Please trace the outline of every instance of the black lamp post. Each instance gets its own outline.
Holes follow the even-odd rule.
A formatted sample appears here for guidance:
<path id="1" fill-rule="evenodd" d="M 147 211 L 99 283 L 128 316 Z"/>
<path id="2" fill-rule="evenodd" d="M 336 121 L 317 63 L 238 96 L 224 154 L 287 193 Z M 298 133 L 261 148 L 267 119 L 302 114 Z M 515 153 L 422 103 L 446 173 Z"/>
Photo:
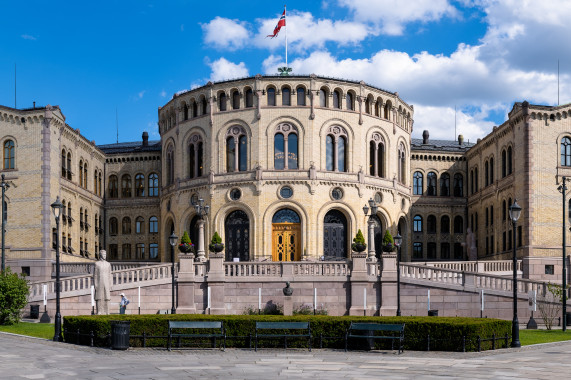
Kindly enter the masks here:
<path id="1" fill-rule="evenodd" d="M 175 265 L 174 250 L 174 246 L 176 245 L 178 238 L 178 236 L 174 234 L 174 230 L 173 232 L 169 238 L 169 242 L 171 246 L 171 256 L 172 266 L 171 270 L 172 284 L 172 299 L 171 314 L 176 314 L 175 301 Z"/>
<path id="2" fill-rule="evenodd" d="M 509 216 L 512 221 L 513 233 L 513 310 L 512 333 L 512 340 L 511 347 L 522 347 L 519 339 L 519 325 L 517 313 L 517 265 L 516 242 L 516 227 L 517 221 L 521 214 L 522 208 L 517 204 L 517 200 L 514 200 L 514 202 L 509 208 Z"/>
<path id="3" fill-rule="evenodd" d="M 2 243 L 2 260 L 1 267 L 2 271 L 5 271 L 5 227 L 7 216 L 7 210 L 5 210 L 5 189 L 9 188 L 9 184 L 5 180 L 5 176 L 3 173 L 1 176 L 1 182 L 0 186 L 2 187 L 2 217 L 1 226 L 2 230 L 1 232 L 2 240 L 1 245 Z"/>
<path id="4" fill-rule="evenodd" d="M 397 234 L 394 238 L 394 242 L 397 247 L 397 307 L 396 316 L 401 316 L 400 303 L 400 259 L 401 251 L 402 237 L 398 231 L 397 230 Z"/>
<path id="5" fill-rule="evenodd" d="M 61 290 L 60 275 L 60 262 L 59 239 L 60 233 L 59 226 L 60 216 L 61 210 L 63 206 L 58 196 L 55 202 L 51 204 L 51 206 L 56 222 L 56 234 L 55 238 L 56 248 L 56 281 L 55 285 L 56 295 L 56 303 L 55 326 L 55 331 L 53 341 L 62 341 L 62 328 L 61 324 L 60 303 L 60 294 Z"/>
<path id="6" fill-rule="evenodd" d="M 566 203 L 566 177 L 562 177 L 562 184 L 557 188 L 562 194 L 562 206 L 563 210 L 562 231 L 562 291 L 562 331 L 566 331 L 567 320 L 566 315 L 567 292 L 566 287 L 567 287 L 566 282 L 566 225 L 565 221 L 566 217 L 565 213 Z M 571 224 L 571 212 L 569 215 L 570 222 Z"/>

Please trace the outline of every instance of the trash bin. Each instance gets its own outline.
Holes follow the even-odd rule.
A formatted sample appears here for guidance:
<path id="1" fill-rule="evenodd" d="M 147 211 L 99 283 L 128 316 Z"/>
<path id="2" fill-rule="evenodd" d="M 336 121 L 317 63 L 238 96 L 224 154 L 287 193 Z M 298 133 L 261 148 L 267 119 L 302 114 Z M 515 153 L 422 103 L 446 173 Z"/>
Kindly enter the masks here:
<path id="1" fill-rule="evenodd" d="M 130 321 L 111 321 L 111 348 L 117 350 L 125 350 L 129 348 L 130 325 Z"/>
<path id="2" fill-rule="evenodd" d="M 40 306 L 38 305 L 30 305 L 30 318 L 33 319 L 38 319 L 39 317 L 39 310 Z"/>
<path id="3" fill-rule="evenodd" d="M 438 316 L 438 310 L 428 310 L 428 316 Z"/>

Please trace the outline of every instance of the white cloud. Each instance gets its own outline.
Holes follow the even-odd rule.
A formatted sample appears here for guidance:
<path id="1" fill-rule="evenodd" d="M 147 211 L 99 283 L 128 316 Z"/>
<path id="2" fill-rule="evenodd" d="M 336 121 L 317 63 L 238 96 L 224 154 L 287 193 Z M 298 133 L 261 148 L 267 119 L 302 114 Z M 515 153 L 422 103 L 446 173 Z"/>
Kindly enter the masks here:
<path id="1" fill-rule="evenodd" d="M 405 2 L 399 2 L 395 0 L 339 0 L 339 4 L 348 8 L 353 12 L 356 20 L 366 22 L 371 22 L 380 26 L 382 34 L 393 35 L 402 35 L 406 23 L 417 22 L 424 22 L 437 21 L 444 17 L 458 17 L 458 10 L 450 4 L 448 0 L 408 0 Z"/>
<path id="2" fill-rule="evenodd" d="M 243 47 L 249 38 L 249 33 L 246 27 L 247 23 L 235 20 L 224 18 L 218 16 L 206 24 L 200 24 L 204 33 L 204 40 L 205 44 L 210 45 L 218 49 L 235 50 Z"/>
<path id="3" fill-rule="evenodd" d="M 140 91 L 137 95 L 138 99 L 142 99 L 146 91 L 144 90 L 142 91 Z"/>
<path id="4" fill-rule="evenodd" d="M 211 69 L 212 70 L 210 78 L 211 81 L 219 81 L 237 78 L 246 77 L 249 75 L 248 70 L 244 62 L 236 64 L 227 60 L 223 57 L 213 62 L 207 62 Z"/>
<path id="5" fill-rule="evenodd" d="M 159 94 L 162 98 L 163 96 L 163 98 L 167 96 L 167 94 L 165 90 L 162 90 Z"/>
<path id="6" fill-rule="evenodd" d="M 38 39 L 34 36 L 26 34 L 22 34 L 24 35 L 21 35 L 21 38 L 28 40 L 32 40 L 34 41 Z"/>
<path id="7" fill-rule="evenodd" d="M 355 45 L 362 41 L 371 34 L 377 34 L 373 28 L 361 23 L 341 20 L 315 19 L 311 13 L 307 12 L 297 12 L 295 11 L 287 14 L 286 24 L 288 43 L 288 47 L 297 52 L 303 52 L 308 49 L 313 48 L 321 48 L 328 42 L 334 42 L 340 45 Z M 281 49 L 284 47 L 285 31 L 283 27 L 277 37 L 273 38 L 266 37 L 272 34 L 277 22 L 278 18 L 271 19 L 262 19 L 258 20 L 261 24 L 254 39 L 254 44 L 259 47 L 272 49 Z"/>

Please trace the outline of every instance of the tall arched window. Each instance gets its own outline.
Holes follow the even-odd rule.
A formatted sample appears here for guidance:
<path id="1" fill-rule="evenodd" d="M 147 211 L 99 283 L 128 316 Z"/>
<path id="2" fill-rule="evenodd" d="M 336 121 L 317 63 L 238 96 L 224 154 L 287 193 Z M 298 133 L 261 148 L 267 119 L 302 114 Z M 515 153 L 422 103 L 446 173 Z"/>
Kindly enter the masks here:
<path id="1" fill-rule="evenodd" d="M 369 165 L 370 169 L 370 176 L 385 177 L 385 146 L 383 136 L 379 133 L 375 132 L 372 136 L 369 145 L 370 152 L 369 153 L 370 161 Z"/>
<path id="2" fill-rule="evenodd" d="M 354 103 L 354 98 L 352 93 L 348 92 L 346 95 L 346 109 L 349 110 L 355 110 Z"/>
<path id="3" fill-rule="evenodd" d="M 474 170 L 474 186 L 475 192 L 478 192 L 479 190 L 479 186 L 478 182 L 479 182 L 478 168 L 476 167 Z"/>
<path id="4" fill-rule="evenodd" d="M 202 97 L 201 102 L 201 114 L 203 115 L 207 114 L 207 101 L 205 97 Z"/>
<path id="5" fill-rule="evenodd" d="M 137 197 L 144 197 L 145 195 L 145 180 L 144 175 L 140 173 L 135 176 L 135 192 Z"/>
<path id="6" fill-rule="evenodd" d="M 463 224 L 463 220 L 462 216 L 456 216 L 454 219 L 454 233 L 460 233 L 460 234 L 464 232 Z"/>
<path id="7" fill-rule="evenodd" d="M 276 106 L 276 92 L 275 88 L 271 87 L 267 89 L 267 105 L 270 106 Z"/>
<path id="8" fill-rule="evenodd" d="M 122 220 L 122 234 L 130 234 L 131 232 L 131 219 L 128 217 L 124 217 Z"/>
<path id="9" fill-rule="evenodd" d="M 158 218 L 154 216 L 152 216 L 149 220 L 149 233 L 158 233 Z"/>
<path id="10" fill-rule="evenodd" d="M 507 162 L 506 164 L 507 159 L 506 154 L 506 150 L 504 149 L 501 154 L 501 172 L 502 178 L 506 176 L 507 174 Z"/>
<path id="11" fill-rule="evenodd" d="M 487 160 L 484 165 L 485 174 L 484 172 L 485 180 L 485 186 L 487 187 L 489 184 L 489 165 Z"/>
<path id="12" fill-rule="evenodd" d="M 457 197 L 463 197 L 463 175 L 459 173 L 454 174 L 454 185 L 453 183 L 454 189 L 454 196 Z"/>
<path id="13" fill-rule="evenodd" d="M 189 108 L 186 102 L 185 101 L 183 108 L 183 114 L 184 120 L 188 120 L 189 116 Z"/>
<path id="14" fill-rule="evenodd" d="M 405 183 L 406 173 L 405 175 L 406 166 L 405 151 L 404 144 L 401 143 L 397 152 L 398 162 L 398 178 L 399 182 L 404 184 Z"/>
<path id="15" fill-rule="evenodd" d="M 491 186 L 494 182 L 494 158 L 492 157 L 489 162 L 490 167 L 489 168 L 489 174 L 490 184 Z"/>
<path id="16" fill-rule="evenodd" d="M 4 169 L 14 169 L 15 167 L 15 145 L 13 140 L 7 140 L 4 144 Z"/>
<path id="17" fill-rule="evenodd" d="M 436 173 L 430 171 L 427 175 L 427 195 L 432 196 L 436 196 L 437 194 L 437 177 Z"/>
<path id="18" fill-rule="evenodd" d="M 70 180 L 72 179 L 72 175 L 71 158 L 71 154 L 69 151 L 67 154 L 67 179 Z"/>
<path id="19" fill-rule="evenodd" d="M 291 89 L 288 87 L 283 87 L 282 90 L 282 106 L 290 106 L 291 104 Z"/>
<path id="20" fill-rule="evenodd" d="M 289 124 L 280 124 L 276 129 L 276 133 L 274 136 L 274 168 L 279 170 L 286 169 L 298 169 L 298 141 L 297 128 Z"/>
<path id="21" fill-rule="evenodd" d="M 98 173 L 96 169 L 94 172 L 94 178 L 93 176 L 94 182 L 94 186 L 93 190 L 94 194 L 99 195 L 98 192 Z"/>
<path id="22" fill-rule="evenodd" d="M 109 219 L 109 231 L 110 235 L 117 235 L 118 231 L 118 222 L 116 218 L 114 217 L 113 217 Z"/>
<path id="23" fill-rule="evenodd" d="M 121 197 L 124 198 L 128 198 L 132 196 L 131 187 L 131 176 L 128 174 L 124 174 L 121 179 Z"/>
<path id="24" fill-rule="evenodd" d="M 189 178 L 201 177 L 203 174 L 203 143 L 201 135 L 197 134 L 193 134 L 189 139 Z"/>
<path id="25" fill-rule="evenodd" d="M 240 94 L 237 90 L 232 92 L 232 106 L 234 110 L 236 110 L 240 108 Z"/>
<path id="26" fill-rule="evenodd" d="M 340 100 L 341 98 L 341 94 L 339 90 L 334 90 L 333 93 L 333 108 L 339 109 L 341 106 Z"/>
<path id="27" fill-rule="evenodd" d="M 250 88 L 249 87 L 246 91 L 246 108 L 252 108 L 253 106 L 253 90 Z"/>
<path id="28" fill-rule="evenodd" d="M 322 89 L 319 90 L 319 103 L 320 107 L 327 107 L 327 94 L 326 90 L 322 88 Z"/>
<path id="29" fill-rule="evenodd" d="M 342 126 L 332 126 L 327 129 L 326 144 L 326 170 L 333 171 L 346 171 L 347 163 L 346 150 L 347 152 L 347 132 Z"/>
<path id="30" fill-rule="evenodd" d="M 422 232 L 422 217 L 419 215 L 415 215 L 413 219 L 413 232 Z"/>
<path id="31" fill-rule="evenodd" d="M 444 214 L 441 218 L 441 225 L 440 232 L 443 234 L 449 234 L 450 232 L 450 220 L 449 216 L 445 215 Z"/>
<path id="32" fill-rule="evenodd" d="M 306 104 L 306 100 L 305 89 L 302 87 L 298 87 L 297 90 L 297 105 L 300 106 L 305 106 Z"/>
<path id="33" fill-rule="evenodd" d="M 83 188 L 87 189 L 88 187 L 88 163 L 86 162 L 84 162 L 84 170 L 83 181 L 83 185 L 82 183 Z"/>
<path id="34" fill-rule="evenodd" d="M 83 177 L 84 173 L 83 168 L 83 162 L 81 159 L 79 162 L 79 186 L 83 187 Z"/>
<path id="35" fill-rule="evenodd" d="M 413 174 L 413 195 L 422 195 L 423 193 L 423 174 L 418 171 Z"/>
<path id="36" fill-rule="evenodd" d="M 571 166 L 571 139 L 568 137 L 564 137 L 561 141 L 561 166 Z"/>
<path id="37" fill-rule="evenodd" d="M 118 179 L 116 175 L 112 175 L 109 177 L 108 188 L 108 194 L 109 198 L 118 198 Z"/>
<path id="38" fill-rule="evenodd" d="M 223 92 L 221 92 L 219 96 L 219 111 L 226 111 L 227 109 L 227 104 L 226 106 L 227 100 L 227 98 L 225 93 Z"/>
<path id="39" fill-rule="evenodd" d="M 191 117 L 194 118 L 198 116 L 198 105 L 196 101 L 194 100 L 192 100 L 191 107 L 192 112 Z"/>
<path id="40" fill-rule="evenodd" d="M 510 145 L 507 150 L 507 173 L 508 175 L 512 174 L 512 162 L 513 164 L 512 157 L 512 149 Z"/>
<path id="41" fill-rule="evenodd" d="M 234 126 L 229 128 L 226 134 L 226 162 L 227 172 L 240 171 L 247 171 L 247 139 L 246 132 L 243 127 L 238 126 Z"/>
<path id="42" fill-rule="evenodd" d="M 144 233 L 144 218 L 142 217 L 137 217 L 136 220 L 136 234 L 140 234 Z"/>
<path id="43" fill-rule="evenodd" d="M 474 194 L 474 172 L 472 169 L 470 172 L 470 194 Z"/>
<path id="44" fill-rule="evenodd" d="M 450 176 L 448 173 L 444 173 L 441 175 L 440 182 L 440 195 L 443 196 L 450 196 Z"/>
<path id="45" fill-rule="evenodd" d="M 154 173 L 153 173 L 149 175 L 149 197 L 156 197 L 158 196 L 159 184 L 158 174 Z"/>
<path id="46" fill-rule="evenodd" d="M 436 216 L 432 215 L 429 215 L 427 218 L 427 233 L 431 234 L 435 234 L 437 230 L 436 223 Z"/>
<path id="47" fill-rule="evenodd" d="M 174 150 L 171 144 L 167 149 L 166 158 L 166 180 L 167 186 L 172 185 L 174 181 Z"/>
<path id="48" fill-rule="evenodd" d="M 61 176 L 64 178 L 66 178 L 67 171 L 66 166 L 66 154 L 65 150 L 62 150 L 61 159 Z"/>

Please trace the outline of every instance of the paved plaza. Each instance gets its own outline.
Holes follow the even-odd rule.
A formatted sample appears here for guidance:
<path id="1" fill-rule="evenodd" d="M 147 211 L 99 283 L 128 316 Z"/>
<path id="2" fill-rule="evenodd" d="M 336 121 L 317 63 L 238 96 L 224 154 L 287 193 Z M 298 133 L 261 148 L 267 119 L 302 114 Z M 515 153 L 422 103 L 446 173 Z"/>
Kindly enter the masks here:
<path id="1" fill-rule="evenodd" d="M 195 379 L 270 379 L 277 378 L 326 379 L 431 379 L 440 377 L 474 379 L 543 379 L 566 378 L 571 372 L 571 342 L 546 344 L 518 349 L 507 349 L 477 353 L 407 352 L 398 356 L 395 352 L 347 352 L 332 350 L 286 350 L 264 349 L 257 352 L 241 349 L 229 349 L 225 352 L 214 350 L 180 350 L 169 352 L 162 349 L 132 349 L 121 351 L 80 346 L 0 333 L 0 379 Z"/>

